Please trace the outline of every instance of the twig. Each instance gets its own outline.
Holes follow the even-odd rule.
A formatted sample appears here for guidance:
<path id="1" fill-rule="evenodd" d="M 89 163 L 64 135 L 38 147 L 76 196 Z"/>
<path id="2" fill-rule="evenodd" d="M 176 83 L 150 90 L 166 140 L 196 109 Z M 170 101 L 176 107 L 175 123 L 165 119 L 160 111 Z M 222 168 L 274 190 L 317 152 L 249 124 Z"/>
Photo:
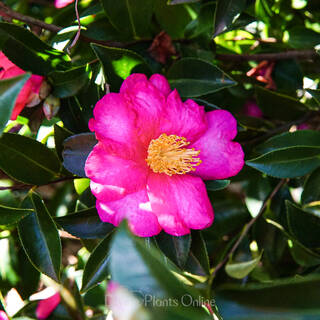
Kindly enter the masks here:
<path id="1" fill-rule="evenodd" d="M 277 193 L 285 183 L 287 183 L 288 179 L 282 179 L 276 186 L 266 199 L 265 199 L 261 208 L 256 216 L 252 219 L 250 221 L 244 228 L 240 236 L 229 252 L 228 252 L 223 260 L 218 264 L 213 272 L 210 277 L 210 284 L 216 274 L 224 265 L 229 259 L 229 258 L 236 250 L 248 232 L 252 226 L 263 213 L 266 208 L 268 203 Z"/>
<path id="2" fill-rule="evenodd" d="M 250 54 L 217 54 L 216 57 L 217 60 L 230 61 L 238 62 L 247 61 L 258 61 L 269 60 L 269 61 L 289 59 L 313 59 L 319 56 L 315 50 L 291 50 L 289 51 L 273 53 Z"/>
<path id="3" fill-rule="evenodd" d="M 5 5 L 1 2 L 0 3 L 0 16 L 13 18 L 31 25 L 37 26 L 42 28 L 56 33 L 63 29 L 62 27 L 51 24 L 48 24 L 40 20 L 36 19 L 32 17 L 23 15 L 13 10 Z"/>
<path id="4" fill-rule="evenodd" d="M 61 182 L 78 179 L 82 177 L 70 176 L 72 177 L 65 177 L 55 180 L 51 181 L 46 184 L 37 186 L 38 185 L 24 184 L 16 185 L 12 186 L 0 187 L 0 191 L 7 190 L 18 190 L 31 189 L 31 188 L 44 186 L 54 184 Z"/>
<path id="5" fill-rule="evenodd" d="M 78 25 L 78 29 L 75 37 L 71 44 L 68 48 L 67 50 L 70 55 L 70 50 L 74 47 L 79 39 L 81 32 L 81 25 L 79 13 L 78 8 L 78 0 L 76 0 L 75 3 L 75 9 L 76 17 Z"/>

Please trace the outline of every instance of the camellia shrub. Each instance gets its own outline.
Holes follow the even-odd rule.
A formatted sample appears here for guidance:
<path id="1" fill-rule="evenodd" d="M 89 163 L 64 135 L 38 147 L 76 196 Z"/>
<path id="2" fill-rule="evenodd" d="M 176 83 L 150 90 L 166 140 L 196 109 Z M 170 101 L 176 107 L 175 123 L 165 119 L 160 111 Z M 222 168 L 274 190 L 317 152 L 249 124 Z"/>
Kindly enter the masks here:
<path id="1" fill-rule="evenodd" d="M 318 0 L 74 0 L 6 0 L 0 2 L 0 320 L 58 319 L 89 320 L 205 319 L 244 320 L 320 320 L 320 56 L 320 6 Z"/>

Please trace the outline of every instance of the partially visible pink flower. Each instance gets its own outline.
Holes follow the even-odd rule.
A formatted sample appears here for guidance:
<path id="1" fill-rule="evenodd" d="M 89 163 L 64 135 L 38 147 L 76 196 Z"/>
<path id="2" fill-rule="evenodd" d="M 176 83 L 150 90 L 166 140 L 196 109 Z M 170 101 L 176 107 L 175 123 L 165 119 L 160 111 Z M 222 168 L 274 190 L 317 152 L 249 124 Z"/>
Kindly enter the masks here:
<path id="1" fill-rule="evenodd" d="M 37 319 L 42 320 L 48 318 L 50 315 L 55 309 L 59 304 L 61 300 L 59 292 L 58 292 L 46 299 L 44 299 L 40 301 L 39 302 L 36 309 L 36 313 Z"/>
<path id="2" fill-rule="evenodd" d="M 15 103 L 13 111 L 11 115 L 11 120 L 15 120 L 25 106 L 34 106 L 40 102 L 39 92 L 44 79 L 42 76 L 32 75 L 25 84 L 19 94 Z M 0 80 L 6 79 L 18 76 L 24 74 L 25 72 L 17 66 L 10 61 L 1 51 L 0 54 Z"/>
<path id="3" fill-rule="evenodd" d="M 149 79 L 143 74 L 133 74 L 124 81 L 119 93 L 108 93 L 94 107 L 94 118 L 90 120 L 89 125 L 99 141 L 88 157 L 85 166 L 86 175 L 91 179 L 91 190 L 97 199 L 96 206 L 101 220 L 117 225 L 124 219 L 128 220 L 129 226 L 134 234 L 144 237 L 156 235 L 162 230 L 177 237 L 190 233 L 190 229 L 204 229 L 211 225 L 213 218 L 213 211 L 203 180 L 223 179 L 236 175 L 244 166 L 244 155 L 240 144 L 232 141 L 237 133 L 237 124 L 235 118 L 226 110 L 217 110 L 205 113 L 204 107 L 189 99 L 183 102 L 176 90 L 171 91 L 168 81 L 162 75 L 156 74 Z"/>
<path id="4" fill-rule="evenodd" d="M 257 104 L 256 101 L 251 99 L 252 100 L 247 100 L 243 108 L 243 113 L 247 116 L 251 117 L 262 118 L 263 116 L 263 114 L 261 110 Z"/>
<path id="5" fill-rule="evenodd" d="M 0 310 L 0 320 L 9 320 L 9 319 L 6 313 L 2 310 Z"/>
<path id="6" fill-rule="evenodd" d="M 266 88 L 271 89 L 276 89 L 276 86 L 274 81 L 272 77 L 272 73 L 275 65 L 275 62 L 264 60 L 255 67 L 249 70 L 246 75 L 249 77 L 253 77 L 258 81 L 262 82 L 266 84 Z"/>
<path id="7" fill-rule="evenodd" d="M 62 8 L 72 3 L 73 2 L 75 1 L 73 0 L 55 0 L 55 7 L 58 8 Z"/>

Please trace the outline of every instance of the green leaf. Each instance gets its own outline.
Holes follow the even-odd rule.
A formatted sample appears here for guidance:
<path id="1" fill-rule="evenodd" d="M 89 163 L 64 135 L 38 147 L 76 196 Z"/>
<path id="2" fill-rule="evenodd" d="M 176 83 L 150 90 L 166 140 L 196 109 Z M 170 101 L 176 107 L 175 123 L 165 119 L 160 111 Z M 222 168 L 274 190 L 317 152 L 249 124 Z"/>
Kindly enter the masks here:
<path id="1" fill-rule="evenodd" d="M 216 9 L 215 13 L 214 24 L 214 32 L 213 37 L 215 37 L 228 29 L 237 18 L 244 9 L 246 5 L 246 0 L 218 0 Z"/>
<path id="2" fill-rule="evenodd" d="M 268 24 L 270 24 L 273 14 L 271 10 L 270 5 L 268 0 L 256 0 L 255 5 L 255 12 L 256 16 L 264 22 Z"/>
<path id="3" fill-rule="evenodd" d="M 318 289 L 320 285 L 320 278 L 319 274 L 313 274 L 306 276 L 297 276 L 290 278 L 273 280 L 271 283 L 251 283 L 245 284 L 241 283 L 237 284 L 227 284 L 223 285 L 218 288 L 218 294 L 224 298 L 229 299 L 235 302 L 256 308 L 264 308 L 270 310 L 271 307 L 274 311 L 277 311 L 312 310 L 319 310 L 319 304 L 320 294 Z"/>
<path id="4" fill-rule="evenodd" d="M 101 0 L 103 7 L 108 18 L 111 23 L 115 28 L 121 32 L 126 34 L 130 34 L 135 40 L 142 36 L 150 36 L 150 27 L 153 10 L 153 1 L 137 0 L 119 0 L 116 5 L 113 0 Z"/>
<path id="5" fill-rule="evenodd" d="M 61 161 L 63 160 L 62 154 L 63 150 L 63 142 L 68 138 L 73 135 L 73 133 L 67 129 L 56 124 L 54 126 L 54 139 L 56 151 L 58 156 Z"/>
<path id="6" fill-rule="evenodd" d="M 30 73 L 26 73 L 17 77 L 1 80 L 0 81 L 0 136 L 5 128 L 7 123 L 10 119 L 17 98 L 21 90 L 26 82 L 30 77 Z"/>
<path id="7" fill-rule="evenodd" d="M 49 182 L 59 174 L 61 166 L 58 157 L 51 150 L 41 143 L 33 139 L 16 134 L 8 133 L 4 133 L 0 139 L 0 146 L 1 150 L 0 157 L 0 168 L 7 174 L 16 180 L 29 184 L 42 185 Z"/>
<path id="8" fill-rule="evenodd" d="M 206 186 L 207 190 L 211 191 L 215 191 L 224 189 L 225 188 L 230 184 L 230 180 L 214 180 L 210 181 L 205 181 Z"/>
<path id="9" fill-rule="evenodd" d="M 226 264 L 225 269 L 226 273 L 231 277 L 237 279 L 242 279 L 249 275 L 252 270 L 256 267 L 261 259 L 262 255 L 262 251 L 261 254 L 257 257 L 249 261 L 241 262 L 236 262 L 230 261 Z"/>
<path id="10" fill-rule="evenodd" d="M 305 175 L 309 173 L 315 169 L 320 166 L 320 148 L 312 147 L 292 147 L 267 153 L 259 157 L 246 161 L 247 165 L 260 171 L 270 176 L 280 178 L 290 178 L 299 177 Z"/>
<path id="11" fill-rule="evenodd" d="M 305 247 L 297 241 L 292 241 L 290 242 L 289 243 L 289 249 L 292 256 L 295 261 L 300 265 L 304 267 L 311 267 L 315 266 L 320 265 L 320 256 L 316 254 L 309 249 Z"/>
<path id="12" fill-rule="evenodd" d="M 303 210 L 294 204 L 288 201 L 286 201 L 287 214 L 287 218 L 289 230 L 292 235 L 302 244 L 309 248 L 320 248 L 320 240 L 319 236 L 320 228 L 320 217 L 311 212 Z"/>
<path id="13" fill-rule="evenodd" d="M 70 97 L 75 95 L 88 83 L 89 79 L 90 70 L 89 70 L 88 66 L 82 66 L 71 69 L 67 71 L 56 71 L 50 74 L 49 80 L 52 84 L 54 89 L 52 94 L 57 97 L 63 98 Z"/>
<path id="14" fill-rule="evenodd" d="M 172 65 L 168 72 L 167 76 L 172 87 L 177 89 L 181 96 L 186 97 L 196 97 L 211 93 L 236 85 L 236 82 L 233 80 L 217 67 L 203 60 L 192 58 L 183 58 Z"/>
<path id="15" fill-rule="evenodd" d="M 168 0 L 168 4 L 173 5 L 181 4 L 185 3 L 189 3 L 200 2 L 200 0 Z"/>
<path id="16" fill-rule="evenodd" d="M 306 28 L 302 26 L 296 26 L 288 30 L 288 44 L 292 47 L 298 49 L 305 49 L 309 48 L 311 49 L 317 45 L 320 44 L 320 33 L 314 31 L 310 29 Z"/>
<path id="17" fill-rule="evenodd" d="M 85 266 L 83 274 L 82 283 L 82 287 L 81 292 L 87 291 L 95 286 L 100 282 L 106 279 L 109 273 L 109 268 L 110 252 L 109 254 L 110 241 L 111 237 L 108 234 L 98 245 L 91 254 Z"/>
<path id="18" fill-rule="evenodd" d="M 320 169 L 318 169 L 311 173 L 311 174 L 307 179 L 304 185 L 303 191 L 301 197 L 301 204 L 305 204 L 320 200 Z"/>
<path id="19" fill-rule="evenodd" d="M 183 236 L 178 236 L 180 237 L 170 235 L 164 232 L 163 232 L 155 237 L 157 244 L 164 254 L 169 258 L 181 268 L 183 269 L 188 257 L 190 249 L 191 243 L 191 238 L 190 234 Z"/>
<path id="20" fill-rule="evenodd" d="M 21 209 L 8 207 L 0 205 L 0 225 L 9 225 L 17 223 L 17 222 L 28 215 L 33 212 L 33 210 L 25 209 Z"/>
<path id="21" fill-rule="evenodd" d="M 54 281 L 59 281 L 60 276 L 61 254 L 61 244 L 59 234 L 55 224 L 46 207 L 41 199 L 37 194 L 32 192 L 30 198 L 35 212 L 31 213 L 20 221 L 18 224 L 18 229 L 20 240 L 25 251 L 32 264 L 41 272 L 52 278 Z"/>
<path id="22" fill-rule="evenodd" d="M 25 28 L 12 24 L 0 22 L 0 48 L 8 58 L 22 69 L 26 71 L 30 71 L 35 74 L 40 75 L 46 75 L 55 70 L 65 70 L 70 67 L 70 58 L 64 53 L 52 48 Z"/>
<path id="23" fill-rule="evenodd" d="M 256 87 L 256 91 L 258 106 L 262 109 L 263 113 L 266 117 L 273 118 L 281 120 L 290 120 L 295 119 L 304 114 L 306 107 L 301 103 L 297 100 L 289 96 L 259 87 Z"/>
<path id="24" fill-rule="evenodd" d="M 64 142 L 64 150 L 62 154 L 64 160 L 63 165 L 67 170 L 77 175 L 82 177 L 86 177 L 85 171 L 84 169 L 86 160 L 89 154 L 97 143 L 98 142 L 95 137 L 94 133 L 81 133 L 83 134 L 74 135 L 68 138 Z"/>
<path id="25" fill-rule="evenodd" d="M 210 267 L 208 254 L 205 242 L 200 231 L 193 230 L 191 233 L 192 235 L 192 239 L 191 246 L 188 258 L 184 268 L 184 270 L 197 275 L 206 276 L 210 274 Z"/>
<path id="26" fill-rule="evenodd" d="M 55 220 L 59 226 L 70 234 L 80 238 L 87 239 L 95 239 L 99 238 L 102 239 L 114 229 L 113 225 L 109 223 L 102 222 L 98 215 L 95 207 L 69 214 L 65 216 L 56 218 Z"/>
<path id="27" fill-rule="evenodd" d="M 100 61 L 103 67 L 104 73 L 107 81 L 110 86 L 111 91 L 118 91 L 124 79 L 126 79 L 130 74 L 135 73 L 143 73 L 149 75 L 151 74 L 151 70 L 142 57 L 133 51 L 126 49 L 117 48 L 109 47 L 104 46 L 95 44 L 91 44 L 92 47 L 97 57 Z"/>
<path id="28" fill-rule="evenodd" d="M 183 38 L 186 27 L 192 20 L 189 9 L 187 4 L 183 5 L 168 5 L 166 0 L 154 0 L 155 6 L 154 11 L 157 22 L 165 32 L 169 34 L 173 39 Z"/>

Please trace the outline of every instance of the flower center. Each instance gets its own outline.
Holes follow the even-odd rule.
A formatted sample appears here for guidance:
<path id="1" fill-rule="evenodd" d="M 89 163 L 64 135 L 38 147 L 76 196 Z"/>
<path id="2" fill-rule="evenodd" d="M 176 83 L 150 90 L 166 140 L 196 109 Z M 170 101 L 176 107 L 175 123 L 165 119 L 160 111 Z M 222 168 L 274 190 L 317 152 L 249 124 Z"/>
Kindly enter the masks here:
<path id="1" fill-rule="evenodd" d="M 195 171 L 196 166 L 200 165 L 201 161 L 199 157 L 200 150 L 189 149 L 185 147 L 191 143 L 187 141 L 186 142 L 186 138 L 174 135 L 167 135 L 163 133 L 156 139 L 151 140 L 148 149 L 148 156 L 146 161 L 150 168 L 156 173 L 164 173 L 170 176 L 174 174 L 184 174 L 191 171 Z"/>

